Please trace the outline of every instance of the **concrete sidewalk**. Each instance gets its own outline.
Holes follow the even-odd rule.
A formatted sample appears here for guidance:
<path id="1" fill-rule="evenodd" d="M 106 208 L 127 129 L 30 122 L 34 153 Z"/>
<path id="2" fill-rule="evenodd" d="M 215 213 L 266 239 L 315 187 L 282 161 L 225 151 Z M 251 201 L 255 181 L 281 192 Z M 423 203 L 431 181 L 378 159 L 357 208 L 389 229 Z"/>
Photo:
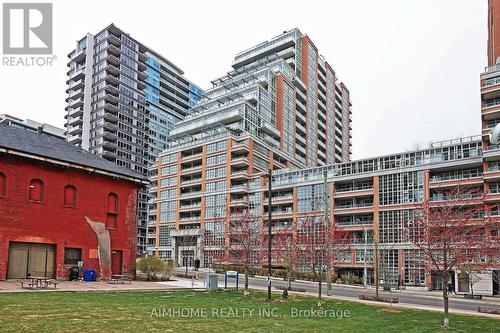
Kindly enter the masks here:
<path id="1" fill-rule="evenodd" d="M 384 292 L 385 293 L 392 293 L 396 296 L 399 294 L 414 296 L 427 297 L 442 299 L 442 291 L 438 290 L 425 290 L 419 291 L 415 290 L 393 289 L 389 292 Z M 365 290 L 370 293 L 375 293 L 375 286 L 370 285 L 366 288 L 360 285 L 352 285 L 332 283 L 332 288 L 346 288 L 358 290 L 361 292 Z M 483 296 L 482 302 L 494 305 L 500 305 L 500 295 L 496 295 L 494 296 Z M 466 299 L 462 294 L 450 294 L 448 298 L 463 301 L 477 302 L 477 300 Z M 304 280 L 295 280 L 292 284 L 299 283 L 314 285 L 319 284 L 316 282 Z M 267 280 L 267 276 L 260 276 L 256 275 L 251 278 L 263 279 Z M 208 269 L 204 268 L 200 268 L 198 272 L 201 273 L 208 273 Z M 273 281 L 282 281 L 286 284 L 286 281 L 279 278 L 273 278 Z M 180 271 L 176 269 L 176 274 L 184 274 L 185 270 Z M 190 269 L 187 274 L 193 274 L 197 272 Z M 326 282 L 323 282 L 324 290 L 326 294 Z M 240 274 L 240 279 L 244 279 L 244 274 Z M 383 292 L 383 288 L 381 285 L 379 291 Z M 212 269 L 212 274 L 215 274 Z"/>
<path id="2" fill-rule="evenodd" d="M 328 296 L 323 294 L 323 299 L 334 299 L 352 302 L 362 303 L 368 305 L 388 308 L 403 309 L 408 309 L 429 311 L 438 312 L 443 312 L 442 307 L 422 306 L 415 305 L 396 303 L 390 304 L 388 303 L 371 301 L 361 300 L 355 298 L 347 297 L 336 295 Z M 480 313 L 476 311 L 458 310 L 451 308 L 449 310 L 450 314 L 460 314 L 478 316 L 492 318 L 500 320 L 500 316 L 491 314 L 484 313 Z M 312 297 L 316 297 L 319 295 L 317 293 L 309 292 L 299 292 L 289 291 L 290 294 L 300 295 L 304 295 Z M 267 291 L 267 288 L 253 286 L 249 290 Z M 236 286 L 234 282 L 228 283 L 228 288 L 235 288 Z M 281 293 L 281 291 L 273 289 L 273 293 Z M 239 290 L 242 290 L 241 285 Z"/>
<path id="3" fill-rule="evenodd" d="M 176 279 L 173 281 L 154 282 L 146 281 L 133 281 L 129 284 L 111 284 L 104 281 L 89 282 L 77 281 L 58 281 L 57 288 L 55 289 L 51 288 L 47 289 L 33 290 L 25 289 L 21 288 L 20 282 L 14 280 L 0 281 L 0 293 L 11 292 L 40 292 L 63 291 L 89 292 L 96 291 L 129 291 L 152 290 L 185 289 L 191 289 L 191 280 L 181 279 Z M 200 289 L 202 282 L 198 282 L 195 287 L 195 289 Z"/>

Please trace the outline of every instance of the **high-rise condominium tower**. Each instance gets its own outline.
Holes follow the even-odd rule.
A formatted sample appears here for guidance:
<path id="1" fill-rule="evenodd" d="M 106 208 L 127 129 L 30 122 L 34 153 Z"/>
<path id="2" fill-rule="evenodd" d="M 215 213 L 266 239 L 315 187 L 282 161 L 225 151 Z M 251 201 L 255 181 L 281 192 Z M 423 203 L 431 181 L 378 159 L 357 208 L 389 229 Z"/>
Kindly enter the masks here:
<path id="1" fill-rule="evenodd" d="M 488 66 L 481 75 L 481 107 L 482 135 L 483 149 L 486 157 L 500 151 L 499 146 L 491 143 L 489 136 L 492 130 L 500 121 L 500 0 L 488 0 L 488 44 L 487 48 L 488 62 Z M 497 162 L 490 158 L 484 165 L 484 171 L 487 172 Z M 485 190 L 487 190 L 488 184 L 486 184 Z"/>
<path id="2" fill-rule="evenodd" d="M 189 112 L 190 107 L 201 97 L 202 90 L 183 77 L 183 71 L 169 61 L 112 24 L 95 35 L 88 34 L 77 42 L 76 49 L 69 53 L 69 62 L 66 116 L 67 140 L 72 143 L 114 162 L 118 165 L 127 167 L 141 174 L 147 173 L 149 163 L 153 162 L 158 153 L 166 148 L 166 139 L 172 126 L 184 118 Z M 140 201 L 138 227 L 138 255 L 144 254 L 146 237 L 147 193 L 142 191 Z"/>
<path id="3" fill-rule="evenodd" d="M 171 142 L 151 169 L 153 174 L 151 191 L 154 203 L 150 212 L 149 227 L 157 232 L 150 235 L 148 249 L 164 258 L 173 258 L 179 264 L 189 262 L 195 257 L 202 258 L 201 253 L 194 253 L 191 245 L 185 245 L 185 235 L 202 236 L 215 219 L 228 218 L 230 209 L 252 209 L 259 211 L 261 196 L 252 189 L 263 184 L 261 174 L 270 169 L 297 169 L 348 161 L 350 157 L 350 139 L 351 107 L 349 91 L 338 79 L 330 64 L 320 54 L 310 38 L 294 28 L 238 54 L 232 64 L 233 69 L 223 76 L 212 81 L 213 85 L 185 119 L 174 126 L 169 138 Z"/>

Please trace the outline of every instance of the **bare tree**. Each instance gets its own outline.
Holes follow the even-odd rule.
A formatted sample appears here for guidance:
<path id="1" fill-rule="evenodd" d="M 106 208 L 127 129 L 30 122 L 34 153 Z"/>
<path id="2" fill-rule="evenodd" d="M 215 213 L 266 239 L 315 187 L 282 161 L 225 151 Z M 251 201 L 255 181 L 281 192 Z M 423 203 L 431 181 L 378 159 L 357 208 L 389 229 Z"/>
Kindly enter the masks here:
<path id="1" fill-rule="evenodd" d="M 391 284 L 391 280 L 392 276 L 390 268 L 385 260 L 388 252 L 394 250 L 394 243 L 390 243 L 390 244 L 382 242 L 373 235 L 373 263 L 372 261 L 373 268 L 375 287 L 375 294 L 377 299 L 379 298 L 380 286 L 381 279 L 383 282 L 383 287 L 390 288 Z"/>
<path id="2" fill-rule="evenodd" d="M 324 273 L 334 269 L 335 264 L 341 261 L 344 252 L 349 250 L 351 242 L 350 238 L 348 234 L 333 226 L 327 221 L 325 221 L 324 216 L 318 216 L 313 214 L 298 219 L 297 236 L 300 248 L 300 255 L 301 261 L 314 275 L 315 279 L 318 283 L 318 304 L 321 305 L 322 295 L 322 285 Z"/>
<path id="3" fill-rule="evenodd" d="M 443 193 L 443 200 L 436 202 L 424 201 L 416 211 L 414 217 L 408 223 L 408 239 L 416 249 L 420 249 L 424 255 L 425 260 L 430 267 L 441 279 L 444 308 L 444 317 L 443 324 L 445 328 L 449 328 L 449 301 L 447 284 L 452 273 L 467 263 L 473 261 L 479 255 L 489 252 L 491 245 L 485 233 L 485 221 L 477 219 L 482 216 L 484 207 L 482 194 L 474 190 L 458 187 Z"/>
<path id="4" fill-rule="evenodd" d="M 245 295 L 248 295 L 248 277 L 250 268 L 257 266 L 260 262 L 263 245 L 263 237 L 262 222 L 260 218 L 249 213 L 248 209 L 241 211 L 234 211 L 230 216 L 229 228 L 225 229 L 225 236 L 226 242 L 224 248 L 224 253 L 227 261 L 244 267 L 245 279 Z"/>
<path id="5" fill-rule="evenodd" d="M 301 249 L 298 242 L 296 232 L 296 228 L 290 228 L 278 231 L 273 236 L 272 243 L 273 241 L 273 251 L 275 254 L 275 263 L 285 268 L 286 272 L 286 278 L 288 282 L 287 290 L 291 290 L 291 284 L 293 276 L 299 267 L 301 253 Z"/>

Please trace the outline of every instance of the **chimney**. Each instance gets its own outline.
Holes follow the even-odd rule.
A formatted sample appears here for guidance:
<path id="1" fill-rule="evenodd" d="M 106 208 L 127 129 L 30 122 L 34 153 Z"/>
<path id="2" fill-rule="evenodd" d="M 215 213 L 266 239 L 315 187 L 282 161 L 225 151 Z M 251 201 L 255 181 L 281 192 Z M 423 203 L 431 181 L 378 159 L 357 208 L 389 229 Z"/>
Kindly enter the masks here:
<path id="1" fill-rule="evenodd" d="M 37 129 L 38 134 L 42 135 L 43 133 L 43 124 L 41 127 L 40 125 Z"/>

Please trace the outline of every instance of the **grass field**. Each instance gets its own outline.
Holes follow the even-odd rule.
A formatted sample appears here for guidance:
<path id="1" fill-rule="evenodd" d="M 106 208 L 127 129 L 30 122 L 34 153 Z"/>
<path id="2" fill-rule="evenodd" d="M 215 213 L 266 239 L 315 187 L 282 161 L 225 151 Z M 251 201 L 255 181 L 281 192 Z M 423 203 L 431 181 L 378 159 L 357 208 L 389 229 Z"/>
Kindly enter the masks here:
<path id="1" fill-rule="evenodd" d="M 48 292 L 6 293 L 0 294 L 0 332 L 7 332 L 170 332 L 428 332 L 446 331 L 441 329 L 442 314 L 434 312 L 377 307 L 353 302 L 329 300 L 324 303 L 324 312 L 312 314 L 309 310 L 316 307 L 316 300 L 310 297 L 290 295 L 289 299 L 283 301 L 277 293 L 273 302 L 266 302 L 264 293 L 254 292 L 246 299 L 240 292 L 230 291 L 222 291 L 213 293 L 184 291 L 160 292 Z M 450 332 L 500 332 L 500 320 L 469 316 L 452 315 Z"/>

